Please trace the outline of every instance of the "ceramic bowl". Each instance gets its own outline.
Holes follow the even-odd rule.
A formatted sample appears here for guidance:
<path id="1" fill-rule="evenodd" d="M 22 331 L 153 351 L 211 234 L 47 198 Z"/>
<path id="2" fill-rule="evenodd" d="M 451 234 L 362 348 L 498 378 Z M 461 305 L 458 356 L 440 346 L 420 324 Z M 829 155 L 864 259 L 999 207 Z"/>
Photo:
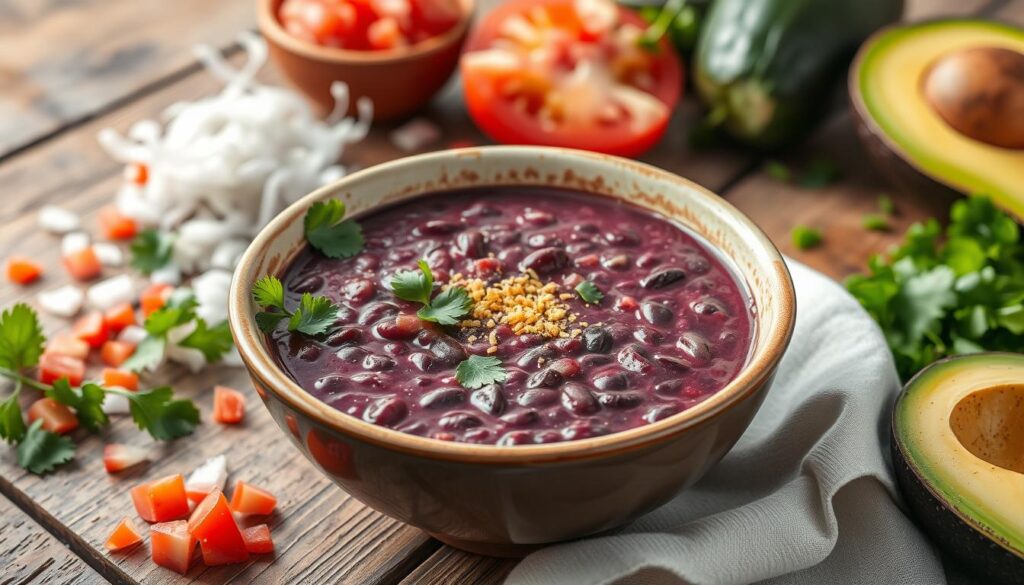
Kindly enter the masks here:
<path id="1" fill-rule="evenodd" d="M 235 273 L 230 293 L 230 324 L 240 352 L 259 394 L 281 429 L 318 468 L 350 494 L 375 509 L 417 527 L 458 548 L 489 555 L 517 555 L 543 544 L 584 536 L 616 527 L 660 506 L 705 474 L 737 441 L 762 402 L 790 338 L 795 316 L 795 296 L 789 273 L 778 251 L 752 222 L 724 200 L 688 180 L 647 165 L 610 156 L 562 149 L 530 147 L 488 147 L 445 151 L 397 160 L 361 171 L 310 194 L 280 214 L 252 242 Z M 291 260 L 305 246 L 302 218 L 312 202 L 340 197 L 352 214 L 363 215 L 388 205 L 441 190 L 491 185 L 558 186 L 627 201 L 678 221 L 713 245 L 748 290 L 755 307 L 752 347 L 745 368 L 725 388 L 689 410 L 648 425 L 605 436 L 552 444 L 505 447 L 439 441 L 376 426 L 336 410 L 301 389 L 278 365 L 255 323 L 250 291 L 255 280 L 267 274 L 281 275 Z"/>
<path id="2" fill-rule="evenodd" d="M 286 78 L 318 106 L 322 112 L 329 112 L 335 103 L 329 88 L 334 81 L 343 81 L 348 85 L 353 105 L 357 98 L 365 96 L 373 100 L 375 120 L 400 118 L 414 113 L 432 99 L 454 72 L 472 19 L 474 0 L 461 0 L 464 8 L 463 17 L 453 28 L 444 33 L 408 47 L 378 51 L 357 51 L 321 46 L 294 37 L 285 31 L 277 17 L 282 0 L 256 0 L 259 30 L 268 42 L 270 55 Z"/>

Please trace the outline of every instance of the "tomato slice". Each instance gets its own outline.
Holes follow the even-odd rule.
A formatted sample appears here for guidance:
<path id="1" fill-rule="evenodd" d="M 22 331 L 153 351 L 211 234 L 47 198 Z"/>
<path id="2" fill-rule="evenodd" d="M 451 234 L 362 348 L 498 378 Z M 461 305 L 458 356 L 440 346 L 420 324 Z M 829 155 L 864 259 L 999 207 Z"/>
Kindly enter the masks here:
<path id="1" fill-rule="evenodd" d="M 101 360 L 107 365 L 116 368 L 122 365 L 135 351 L 135 345 L 124 341 L 108 340 L 103 345 L 101 351 Z"/>
<path id="2" fill-rule="evenodd" d="M 276 505 L 276 497 L 269 492 L 246 483 L 238 479 L 235 486 L 230 503 L 231 510 L 242 514 L 267 515 L 272 513 Z"/>
<path id="3" fill-rule="evenodd" d="M 43 272 L 42 266 L 28 258 L 21 256 L 11 256 L 7 262 L 7 275 L 9 280 L 14 283 L 24 285 L 30 284 L 39 278 Z"/>
<path id="4" fill-rule="evenodd" d="M 81 281 L 85 281 L 93 279 L 99 276 L 102 272 L 102 266 L 94 250 L 90 245 L 86 247 L 66 254 L 63 258 L 63 264 L 70 275 L 74 278 Z"/>
<path id="5" fill-rule="evenodd" d="M 105 546 L 109 552 L 114 552 L 123 550 L 141 543 L 143 539 L 133 522 L 129 517 L 124 517 L 118 524 L 105 542 Z"/>
<path id="6" fill-rule="evenodd" d="M 104 321 L 107 329 L 114 333 L 119 333 L 127 327 L 136 324 L 135 310 L 130 303 L 122 303 L 107 310 L 104 314 Z"/>
<path id="7" fill-rule="evenodd" d="M 39 380 L 46 384 L 51 384 L 60 378 L 66 378 L 71 386 L 77 386 L 81 385 L 85 372 L 85 360 L 70 356 L 47 352 L 40 357 L 39 370 Z"/>
<path id="8" fill-rule="evenodd" d="M 78 427 L 78 419 L 69 407 L 50 398 L 42 398 L 32 403 L 27 412 L 29 422 L 33 423 L 37 420 L 42 420 L 42 428 L 53 433 L 63 434 L 71 432 Z"/>
<path id="9" fill-rule="evenodd" d="M 91 347 L 95 349 L 102 347 L 105 342 L 109 339 L 110 333 L 106 326 L 102 313 L 98 312 L 92 312 L 80 318 L 73 326 L 72 332 L 75 337 L 84 341 Z"/>
<path id="10" fill-rule="evenodd" d="M 151 525 L 151 538 L 152 560 L 158 565 L 175 571 L 183 575 L 187 573 L 192 562 L 197 540 L 189 531 L 187 521 L 182 520 L 159 523 Z"/>
<path id="11" fill-rule="evenodd" d="M 124 215 L 113 206 L 108 206 L 100 210 L 98 218 L 99 227 L 106 238 L 112 240 L 128 240 L 134 238 L 138 231 L 137 223 L 131 218 Z"/>
<path id="12" fill-rule="evenodd" d="M 200 542 L 204 561 L 208 566 L 239 563 L 248 560 L 248 553 L 245 542 L 232 514 L 227 501 L 220 490 L 214 490 L 197 506 L 188 521 L 189 530 Z"/>
<path id="13" fill-rule="evenodd" d="M 214 408 L 212 417 L 214 421 L 224 424 L 236 424 L 241 422 L 244 418 L 245 406 L 245 399 L 244 394 L 234 389 L 223 386 L 215 386 L 214 391 Z"/>
<path id="14" fill-rule="evenodd" d="M 88 343 L 68 333 L 62 333 L 55 336 L 46 341 L 45 352 L 48 353 L 66 356 L 84 360 L 88 357 L 90 349 Z"/>
<path id="15" fill-rule="evenodd" d="M 140 296 L 140 305 L 144 316 L 148 317 L 154 312 L 161 309 L 167 302 L 174 290 L 173 286 L 163 283 L 154 283 L 145 289 Z"/>
<path id="16" fill-rule="evenodd" d="M 131 391 L 137 391 L 139 383 L 139 375 L 131 371 L 113 368 L 104 368 L 102 374 L 103 385 L 109 387 L 119 387 Z"/>
<path id="17" fill-rule="evenodd" d="M 260 524 L 243 529 L 242 534 L 247 550 L 251 554 L 268 554 L 274 552 L 274 547 L 269 528 L 267 524 Z"/>
<path id="18" fill-rule="evenodd" d="M 189 507 L 186 495 L 183 475 L 175 474 L 139 485 L 131 490 L 131 496 L 136 510 L 143 519 L 149 522 L 163 522 L 185 518 L 189 513 Z"/>
<path id="19" fill-rule="evenodd" d="M 577 148 L 633 157 L 649 149 L 662 137 L 681 94 L 683 80 L 681 62 L 664 39 L 655 52 L 642 47 L 639 42 L 646 25 L 639 15 L 608 0 L 509 0 L 487 15 L 474 29 L 460 63 L 465 99 L 470 114 L 479 128 L 498 142 Z"/>

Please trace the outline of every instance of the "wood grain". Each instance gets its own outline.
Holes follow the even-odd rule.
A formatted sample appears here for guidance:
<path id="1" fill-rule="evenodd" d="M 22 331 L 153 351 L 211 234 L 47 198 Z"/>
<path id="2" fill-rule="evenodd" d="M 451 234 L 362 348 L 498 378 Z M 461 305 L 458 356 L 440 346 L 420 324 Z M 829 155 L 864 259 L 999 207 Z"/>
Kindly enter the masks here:
<path id="1" fill-rule="evenodd" d="M 486 557 L 471 554 L 445 545 L 431 556 L 401 581 L 401 585 L 435 584 L 440 585 L 495 585 L 502 583 L 517 563 L 517 560 Z"/>
<path id="2" fill-rule="evenodd" d="M 102 583 L 102 578 L 77 556 L 9 501 L 0 497 L 0 585 L 26 585 L 32 583 L 44 583 L 55 585 Z"/>

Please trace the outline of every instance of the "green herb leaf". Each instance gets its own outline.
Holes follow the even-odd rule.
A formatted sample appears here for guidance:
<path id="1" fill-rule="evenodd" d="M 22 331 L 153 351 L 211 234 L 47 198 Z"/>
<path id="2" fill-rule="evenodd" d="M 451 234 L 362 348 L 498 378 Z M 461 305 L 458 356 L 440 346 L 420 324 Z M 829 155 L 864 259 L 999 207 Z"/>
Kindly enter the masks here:
<path id="1" fill-rule="evenodd" d="M 271 307 L 285 311 L 284 298 L 284 290 L 283 283 L 276 277 L 269 275 L 256 282 L 253 287 L 253 297 L 256 303 L 264 308 Z"/>
<path id="2" fill-rule="evenodd" d="M 167 334 L 170 330 L 188 323 L 196 318 L 195 309 L 199 304 L 189 289 L 178 289 L 172 295 L 165 306 L 151 313 L 144 323 L 144 327 L 149 335 L 162 336 Z"/>
<path id="3" fill-rule="evenodd" d="M 117 392 L 129 399 L 131 416 L 139 428 L 146 431 L 156 440 L 172 440 L 192 433 L 199 420 L 199 411 L 191 401 L 183 399 L 174 400 L 171 387 L 160 387 L 148 391 L 132 392 Z"/>
<path id="4" fill-rule="evenodd" d="M 839 171 L 835 164 L 826 159 L 818 158 L 811 162 L 801 175 L 799 182 L 800 186 L 807 188 L 821 188 L 833 183 L 840 177 Z"/>
<path id="5" fill-rule="evenodd" d="M 21 441 L 26 432 L 26 429 L 18 398 L 20 393 L 20 388 L 4 400 L 0 402 L 0 438 L 12 444 Z"/>
<path id="6" fill-rule="evenodd" d="M 791 232 L 791 236 L 793 244 L 798 250 L 807 250 L 818 246 L 823 242 L 823 237 L 820 230 L 806 226 L 798 225 L 793 228 Z"/>
<path id="7" fill-rule="evenodd" d="M 80 423 L 89 430 L 95 432 L 108 424 L 109 419 L 102 409 L 105 393 L 104 389 L 95 384 L 86 384 L 78 391 L 73 390 L 66 377 L 55 381 L 49 390 L 45 392 L 46 397 L 73 408 Z"/>
<path id="8" fill-rule="evenodd" d="M 879 215 L 873 214 L 869 214 L 862 217 L 862 225 L 866 230 L 875 231 L 889 231 L 890 227 L 888 220 Z"/>
<path id="9" fill-rule="evenodd" d="M 75 451 L 75 445 L 70 439 L 42 429 L 42 420 L 37 420 L 28 429 L 17 448 L 17 461 L 20 466 L 35 474 L 41 475 L 50 472 L 57 466 L 73 459 Z"/>
<path id="10" fill-rule="evenodd" d="M 268 312 L 260 312 L 255 314 L 255 319 L 259 328 L 266 333 L 270 333 L 277 327 L 281 320 L 291 317 L 289 314 Z"/>
<path id="11" fill-rule="evenodd" d="M 347 258 L 358 254 L 362 249 L 364 242 L 361 226 L 353 220 L 342 220 L 345 214 L 345 205 L 341 200 L 332 199 L 327 201 L 314 203 L 307 213 L 304 220 L 305 232 L 307 240 L 316 250 L 331 258 Z"/>
<path id="12" fill-rule="evenodd" d="M 296 331 L 308 335 L 318 335 L 324 333 L 333 323 L 337 317 L 338 307 L 327 298 L 322 296 L 314 297 L 308 293 L 304 293 L 300 300 L 300 305 L 292 315 L 288 325 L 289 331 Z"/>
<path id="13" fill-rule="evenodd" d="M 492 383 L 500 383 L 506 380 L 508 374 L 497 357 L 472 355 L 468 359 L 459 363 L 456 369 L 456 379 L 463 386 L 470 389 L 476 389 Z"/>
<path id="14" fill-rule="evenodd" d="M 195 330 L 179 342 L 179 346 L 200 350 L 209 364 L 219 361 L 233 346 L 233 339 L 227 322 L 222 322 L 210 328 L 202 318 L 197 318 Z"/>
<path id="15" fill-rule="evenodd" d="M 578 294 L 586 303 L 595 304 L 600 302 L 605 297 L 593 282 L 589 281 L 583 281 L 576 286 L 575 290 Z"/>
<path id="16" fill-rule="evenodd" d="M 430 303 L 434 282 L 432 273 L 429 266 L 424 259 L 418 262 L 419 272 L 414 270 L 397 272 L 390 281 L 391 288 L 395 295 L 404 300 L 421 303 L 425 305 Z"/>
<path id="17" fill-rule="evenodd" d="M 442 325 L 455 325 L 461 317 L 467 314 L 473 303 L 465 289 L 458 287 L 450 287 L 437 295 L 429 304 L 425 305 L 417 312 L 417 316 L 423 320 L 438 323 Z"/>
<path id="18" fill-rule="evenodd" d="M 167 341 L 163 336 L 146 336 L 139 344 L 133 353 L 122 365 L 123 368 L 134 372 L 137 372 L 154 369 L 162 361 L 166 347 Z"/>
<path id="19" fill-rule="evenodd" d="M 146 229 L 139 233 L 133 240 L 130 246 L 130 251 L 132 255 L 131 265 L 142 273 L 147 275 L 167 265 L 171 260 L 174 242 L 173 236 L 155 229 Z"/>
<path id="20" fill-rule="evenodd" d="M 0 314 L 0 366 L 15 371 L 36 365 L 42 352 L 45 339 L 35 311 L 23 303 L 19 303 Z"/>
<path id="21" fill-rule="evenodd" d="M 895 213 L 895 205 L 890 197 L 885 194 L 881 194 L 878 198 L 877 203 L 879 211 L 886 216 L 893 216 Z"/>
<path id="22" fill-rule="evenodd" d="M 778 181 L 783 182 L 789 182 L 792 178 L 792 173 L 787 166 L 776 160 L 768 160 L 765 164 L 765 170 L 769 176 Z"/>

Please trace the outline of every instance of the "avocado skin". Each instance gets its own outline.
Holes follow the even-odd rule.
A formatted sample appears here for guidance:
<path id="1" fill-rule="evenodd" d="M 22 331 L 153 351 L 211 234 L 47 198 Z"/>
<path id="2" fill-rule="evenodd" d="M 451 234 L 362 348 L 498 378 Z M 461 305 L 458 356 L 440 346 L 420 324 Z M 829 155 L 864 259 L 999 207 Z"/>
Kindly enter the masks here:
<path id="1" fill-rule="evenodd" d="M 937 498 L 927 487 L 922 479 L 909 464 L 896 436 L 896 421 L 894 416 L 890 436 L 892 460 L 898 484 L 917 522 L 945 554 L 949 555 L 989 579 L 993 585 L 1021 585 L 1024 581 L 1024 559 L 1015 555 L 961 519 L 948 503 Z"/>

